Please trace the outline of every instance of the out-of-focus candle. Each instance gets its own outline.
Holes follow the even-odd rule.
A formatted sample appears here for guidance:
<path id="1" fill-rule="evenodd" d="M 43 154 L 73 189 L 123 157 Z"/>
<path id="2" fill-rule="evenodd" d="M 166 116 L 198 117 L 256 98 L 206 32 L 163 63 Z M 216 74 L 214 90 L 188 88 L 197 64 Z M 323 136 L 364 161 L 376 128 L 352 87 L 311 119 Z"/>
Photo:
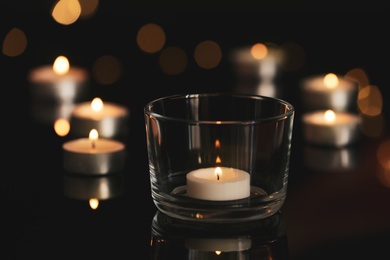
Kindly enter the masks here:
<path id="1" fill-rule="evenodd" d="M 360 117 L 356 114 L 345 112 L 336 112 L 332 110 L 321 110 L 304 114 L 302 117 L 304 136 L 307 142 L 320 145 L 341 147 L 357 141 L 360 134 L 359 133 Z"/>
<path id="2" fill-rule="evenodd" d="M 32 84 L 31 89 L 32 95 L 34 99 L 43 100 L 50 103 L 68 103 L 80 101 L 86 97 L 88 93 L 88 84 L 89 76 L 86 69 L 75 66 L 70 66 L 68 59 L 63 56 L 58 56 L 52 65 L 47 65 L 36 68 L 30 71 L 28 78 Z"/>
<path id="3" fill-rule="evenodd" d="M 125 145 L 121 142 L 115 140 L 103 138 L 99 138 L 96 129 L 92 129 L 89 134 L 89 138 L 82 138 L 69 141 L 63 144 L 64 156 L 63 164 L 66 171 L 73 173 L 99 175 L 119 172 L 123 169 L 125 160 Z"/>
<path id="4" fill-rule="evenodd" d="M 104 102 L 99 98 L 95 98 L 90 102 L 84 102 L 76 104 L 71 114 L 71 134 L 78 136 L 87 136 L 91 129 L 96 129 L 99 133 L 100 136 L 107 138 L 112 138 L 125 135 L 128 128 L 127 126 L 129 114 L 128 109 L 124 106 L 109 102 Z"/>
<path id="5" fill-rule="evenodd" d="M 249 173 L 238 169 L 225 167 L 210 167 L 208 168 L 202 168 L 190 172 L 186 175 L 187 187 L 187 195 L 192 198 L 200 199 L 204 200 L 223 201 L 242 199 L 246 198 L 250 196 L 250 177 Z"/>
<path id="6" fill-rule="evenodd" d="M 310 111 L 331 109 L 335 111 L 355 111 L 357 106 L 358 83 L 352 80 L 332 73 L 311 76 L 304 79 L 300 82 L 302 102 L 306 109 Z"/>

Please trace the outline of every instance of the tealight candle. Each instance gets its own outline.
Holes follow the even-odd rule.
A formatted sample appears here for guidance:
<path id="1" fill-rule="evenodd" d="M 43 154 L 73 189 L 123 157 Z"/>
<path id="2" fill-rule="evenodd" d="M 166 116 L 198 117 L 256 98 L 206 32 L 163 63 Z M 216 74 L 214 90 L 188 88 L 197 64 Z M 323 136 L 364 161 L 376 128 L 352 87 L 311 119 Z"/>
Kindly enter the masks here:
<path id="1" fill-rule="evenodd" d="M 89 135 L 89 138 L 82 138 L 69 141 L 63 144 L 64 156 L 64 160 L 63 162 L 65 170 L 72 173 L 99 175 L 120 172 L 123 168 L 125 160 L 125 145 L 121 142 L 115 140 L 102 138 L 98 138 L 98 133 L 96 129 L 92 129 Z"/>
<path id="2" fill-rule="evenodd" d="M 185 247 L 194 250 L 213 252 L 236 252 L 243 251 L 247 250 L 251 248 L 252 242 L 250 238 L 246 237 L 239 237 L 235 238 L 234 237 L 230 238 L 189 238 L 185 240 Z"/>
<path id="3" fill-rule="evenodd" d="M 86 70 L 80 67 L 70 66 L 67 58 L 63 56 L 59 56 L 54 62 L 52 66 L 47 65 L 36 68 L 30 71 L 29 76 L 29 80 L 32 84 L 31 88 L 32 92 L 33 98 L 46 101 L 52 103 L 76 102 L 83 99 L 87 96 L 88 86 L 88 74 Z"/>
<path id="4" fill-rule="evenodd" d="M 332 110 L 321 110 L 319 111 L 310 112 L 302 116 L 304 135 L 305 139 L 310 143 L 329 146 L 341 147 L 354 142 L 358 140 L 359 134 L 360 117 L 356 114 L 345 112 L 336 112 Z"/>
<path id="5" fill-rule="evenodd" d="M 190 172 L 186 175 L 187 187 L 187 196 L 193 198 L 205 200 L 224 201 L 242 199 L 250 196 L 250 177 L 249 173 L 235 168 L 219 167 L 210 167 L 208 168 L 202 168 Z"/>
<path id="6" fill-rule="evenodd" d="M 94 129 L 98 130 L 100 136 L 107 138 L 117 137 L 125 134 L 127 130 L 127 127 L 129 112 L 127 108 L 121 105 L 109 102 L 104 102 L 99 98 L 95 98 L 90 102 L 84 102 L 76 104 L 71 114 L 71 134 L 78 136 L 87 136 L 90 130 Z"/>
<path id="7" fill-rule="evenodd" d="M 352 80 L 333 73 L 329 73 L 325 75 L 318 75 L 309 77 L 302 80 L 300 84 L 302 100 L 303 104 L 307 110 L 316 110 L 331 109 L 335 111 L 352 111 L 356 110 L 358 89 L 358 83 Z"/>

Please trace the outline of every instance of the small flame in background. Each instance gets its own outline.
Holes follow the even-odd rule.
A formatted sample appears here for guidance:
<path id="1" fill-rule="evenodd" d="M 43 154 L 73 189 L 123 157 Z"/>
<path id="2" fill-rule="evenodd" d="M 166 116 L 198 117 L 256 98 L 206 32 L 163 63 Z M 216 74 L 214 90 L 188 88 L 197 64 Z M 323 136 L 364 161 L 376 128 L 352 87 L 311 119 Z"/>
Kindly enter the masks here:
<path id="1" fill-rule="evenodd" d="M 362 120 L 361 130 L 364 135 L 370 138 L 376 138 L 382 136 L 386 131 L 386 121 L 383 112 L 383 97 L 379 87 L 370 83 L 367 74 L 361 67 L 352 69 L 345 74 L 346 77 L 357 81 L 359 85 L 357 107 Z M 136 41 L 140 51 L 146 54 L 160 55 L 158 64 L 163 72 L 168 75 L 178 75 L 184 72 L 187 67 L 189 58 L 182 48 L 174 46 L 166 47 L 166 36 L 164 28 L 155 23 L 146 23 L 139 28 L 136 37 Z M 53 4 L 50 13 L 54 20 L 59 24 L 66 26 L 73 24 L 82 19 L 92 19 L 99 7 L 99 0 L 60 0 Z M 104 55 L 98 58 L 93 65 L 94 77 L 99 84 L 108 85 L 119 81 L 124 73 L 122 64 L 119 58 L 109 55 Z M 196 63 L 200 68 L 207 69 L 217 68 L 224 54 L 218 42 L 206 39 L 196 45 L 193 57 Z M 13 27 L 4 35 L 2 50 L 3 55 L 10 57 L 17 57 L 23 54 L 28 47 L 28 39 L 25 32 L 21 28 Z M 305 62 L 305 51 L 300 45 L 291 42 L 278 46 L 283 50 L 286 60 L 282 65 L 283 69 L 287 71 L 294 71 L 302 67 Z M 390 163 L 383 163 L 386 154 L 390 154 L 390 147 L 386 141 L 378 147 L 378 162 L 386 172 L 390 172 Z M 255 43 L 252 47 L 253 56 L 259 59 L 267 55 L 267 44 Z M 63 136 L 69 127 L 62 119 L 56 123 L 55 129 L 57 134 Z M 390 177 L 381 179 L 387 179 L 390 184 Z"/>

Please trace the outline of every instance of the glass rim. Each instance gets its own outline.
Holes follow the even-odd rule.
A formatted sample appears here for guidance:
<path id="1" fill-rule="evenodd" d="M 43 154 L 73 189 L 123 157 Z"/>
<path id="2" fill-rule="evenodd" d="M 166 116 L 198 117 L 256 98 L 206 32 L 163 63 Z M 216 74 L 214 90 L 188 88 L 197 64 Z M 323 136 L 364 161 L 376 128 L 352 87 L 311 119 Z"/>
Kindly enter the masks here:
<path id="1" fill-rule="evenodd" d="M 201 93 L 181 94 L 177 94 L 165 96 L 158 98 L 148 102 L 144 107 L 144 111 L 145 115 L 152 116 L 161 120 L 181 122 L 197 124 L 242 124 L 240 125 L 262 123 L 270 121 L 279 121 L 284 120 L 293 116 L 295 111 L 295 107 L 290 103 L 282 99 L 274 97 L 243 93 L 240 93 L 218 92 L 216 93 Z M 168 100 L 181 99 L 194 99 L 202 97 L 219 97 L 228 96 L 233 97 L 253 99 L 260 100 L 270 100 L 280 104 L 286 107 L 287 111 L 274 116 L 270 116 L 259 119 L 247 120 L 199 120 L 179 118 L 170 116 L 163 115 L 159 113 L 153 111 L 152 108 L 156 103 Z"/>

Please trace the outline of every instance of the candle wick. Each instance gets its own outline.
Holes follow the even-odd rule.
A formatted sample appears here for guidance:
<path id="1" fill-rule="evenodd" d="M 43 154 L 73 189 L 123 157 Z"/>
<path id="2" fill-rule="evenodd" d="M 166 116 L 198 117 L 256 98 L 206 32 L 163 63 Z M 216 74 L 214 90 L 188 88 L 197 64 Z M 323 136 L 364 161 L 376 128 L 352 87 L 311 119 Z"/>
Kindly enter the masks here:
<path id="1" fill-rule="evenodd" d="M 217 176 L 217 180 L 221 179 L 220 178 L 218 173 Z"/>
<path id="2" fill-rule="evenodd" d="M 92 149 L 95 149 L 96 148 L 96 144 L 94 140 L 92 140 Z"/>

